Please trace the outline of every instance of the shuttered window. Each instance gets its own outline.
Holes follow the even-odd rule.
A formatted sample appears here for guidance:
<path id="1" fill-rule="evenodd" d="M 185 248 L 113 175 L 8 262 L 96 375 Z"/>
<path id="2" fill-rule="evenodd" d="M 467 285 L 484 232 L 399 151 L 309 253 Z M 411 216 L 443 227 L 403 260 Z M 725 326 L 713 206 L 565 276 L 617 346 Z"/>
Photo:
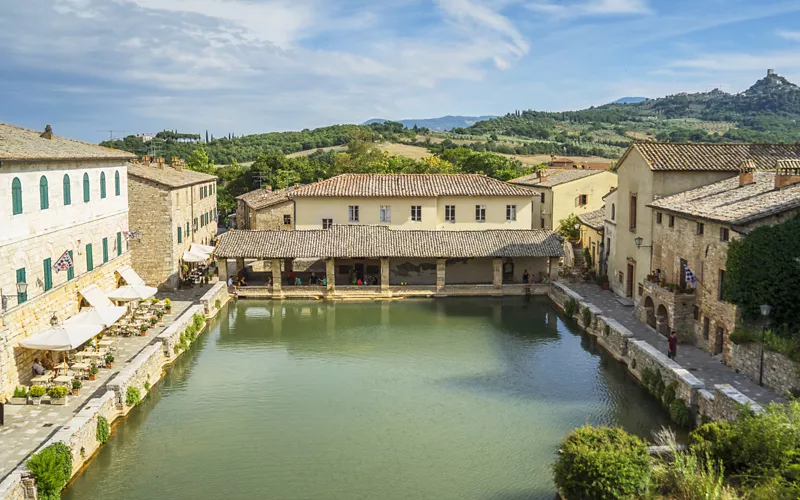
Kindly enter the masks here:
<path id="1" fill-rule="evenodd" d="M 25 268 L 21 268 L 16 270 L 16 283 L 26 283 L 26 272 Z M 24 293 L 17 293 L 17 301 L 19 305 L 27 301 L 27 291 Z"/>
<path id="2" fill-rule="evenodd" d="M 117 256 L 120 256 L 122 252 L 122 234 L 121 232 L 117 232 L 116 236 L 117 248 Z"/>
<path id="3" fill-rule="evenodd" d="M 49 208 L 49 191 L 48 182 L 46 176 L 41 176 L 39 185 L 40 193 L 40 209 L 45 210 Z"/>
<path id="4" fill-rule="evenodd" d="M 106 185 L 106 177 L 104 172 L 101 172 L 100 177 L 100 195 L 101 199 L 102 199 L 106 198 L 107 194 Z"/>
<path id="5" fill-rule="evenodd" d="M 88 173 L 84 173 L 83 178 L 83 196 L 84 202 L 89 202 L 90 200 L 90 183 Z"/>
<path id="6" fill-rule="evenodd" d="M 92 244 L 87 244 L 85 248 L 86 254 L 87 272 L 89 272 L 93 270 L 93 251 Z"/>
<path id="7" fill-rule="evenodd" d="M 67 279 L 68 281 L 73 279 L 74 277 L 74 266 L 75 264 L 73 256 L 73 252 L 74 251 L 70 250 L 68 251 L 70 258 L 71 263 L 72 261 L 72 266 L 67 269 Z"/>
<path id="8" fill-rule="evenodd" d="M 22 192 L 21 183 L 19 179 L 15 177 L 12 182 L 12 203 L 13 215 L 22 214 L 23 210 L 22 197 Z"/>
<path id="9" fill-rule="evenodd" d="M 115 171 L 115 196 L 120 196 L 121 192 L 121 183 L 119 171 Z"/>
<path id="10" fill-rule="evenodd" d="M 43 260 L 44 282 L 44 291 L 48 291 L 48 290 L 52 289 L 53 284 L 52 279 L 52 268 L 51 257 Z"/>
<path id="11" fill-rule="evenodd" d="M 104 263 L 108 262 L 109 258 L 108 238 L 103 238 L 102 241 L 103 259 L 103 263 Z"/>
<path id="12" fill-rule="evenodd" d="M 69 175 L 65 174 L 63 178 L 63 197 L 65 206 L 71 205 L 71 188 L 70 179 Z"/>

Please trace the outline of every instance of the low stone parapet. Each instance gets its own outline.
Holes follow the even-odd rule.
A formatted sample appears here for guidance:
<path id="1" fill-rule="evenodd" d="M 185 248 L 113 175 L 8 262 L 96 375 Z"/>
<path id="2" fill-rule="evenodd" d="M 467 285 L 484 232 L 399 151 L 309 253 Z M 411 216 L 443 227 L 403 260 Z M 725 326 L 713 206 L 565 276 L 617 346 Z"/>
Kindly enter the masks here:
<path id="1" fill-rule="evenodd" d="M 133 407 L 126 404 L 126 396 L 128 387 L 137 387 L 142 397 L 148 392 L 144 389 L 146 384 L 152 385 L 161 378 L 163 367 L 166 360 L 161 343 L 159 342 L 147 346 L 107 383 L 106 388 L 115 394 L 115 402 L 117 406 L 123 413 L 127 413 Z"/>
<path id="2" fill-rule="evenodd" d="M 180 335 L 193 321 L 194 314 L 204 314 L 205 310 L 203 305 L 192 305 L 164 331 L 156 337 L 162 343 L 164 355 L 167 360 L 171 360 L 176 357 L 175 346 L 180 344 Z"/>
<path id="3" fill-rule="evenodd" d="M 704 388 L 704 384 L 695 376 L 645 341 L 632 339 L 629 343 L 630 370 L 638 379 L 642 380 L 642 373 L 645 368 L 660 372 L 666 385 L 676 382 L 676 396 L 691 406 L 696 405 L 698 398 L 698 391 Z"/>
<path id="4" fill-rule="evenodd" d="M 229 300 L 230 296 L 227 288 L 227 284 L 223 282 L 218 282 L 199 300 L 204 310 L 204 314 L 207 318 L 215 316 L 221 307 Z"/>
<path id="5" fill-rule="evenodd" d="M 765 349 L 764 355 L 763 384 L 781 394 L 794 393 L 800 390 L 800 364 L 794 362 L 785 355 Z M 743 374 L 752 380 L 758 381 L 761 367 L 761 345 L 757 343 L 737 344 L 729 341 L 728 352 L 726 358 L 728 366 Z"/>

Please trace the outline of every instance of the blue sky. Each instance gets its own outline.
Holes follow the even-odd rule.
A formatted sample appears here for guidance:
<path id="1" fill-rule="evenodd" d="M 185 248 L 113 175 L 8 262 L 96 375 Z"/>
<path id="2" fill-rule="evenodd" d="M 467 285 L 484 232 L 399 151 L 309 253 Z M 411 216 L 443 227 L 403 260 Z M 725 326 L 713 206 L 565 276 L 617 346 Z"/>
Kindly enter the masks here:
<path id="1" fill-rule="evenodd" d="M 220 135 L 310 128 L 336 123 L 358 123 L 377 116 L 392 119 L 461 115 L 502 114 L 517 109 L 566 110 L 601 104 L 625 96 L 655 97 L 683 91 L 704 91 L 719 86 L 730 92 L 744 90 L 769 69 L 800 83 L 800 0 L 147 0 L 5 0 L 0 19 L 0 121 L 40 129 L 50 122 L 57 134 L 96 142 L 109 135 L 101 129 L 124 130 L 126 134 L 172 129 Z"/>

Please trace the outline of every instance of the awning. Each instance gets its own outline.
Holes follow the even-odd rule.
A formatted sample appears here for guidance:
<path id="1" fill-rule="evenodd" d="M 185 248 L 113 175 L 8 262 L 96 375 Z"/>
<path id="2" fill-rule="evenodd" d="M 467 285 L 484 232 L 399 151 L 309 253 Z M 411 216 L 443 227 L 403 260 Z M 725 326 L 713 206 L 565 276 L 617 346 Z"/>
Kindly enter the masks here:
<path id="1" fill-rule="evenodd" d="M 189 251 L 184 251 L 181 259 L 185 262 L 204 262 L 210 258 L 209 254 L 201 253 L 196 253 Z"/>
<path id="2" fill-rule="evenodd" d="M 82 290 L 78 293 L 93 307 L 113 307 L 114 305 L 108 298 L 104 292 L 96 285 L 92 285 Z"/>
<path id="3" fill-rule="evenodd" d="M 65 323 L 64 325 L 38 333 L 20 342 L 20 346 L 32 349 L 56 351 L 70 351 L 78 348 L 90 339 L 99 334 L 104 328 L 99 325 L 77 324 L 69 324 Z"/>
<path id="4" fill-rule="evenodd" d="M 206 245 L 198 244 L 192 244 L 189 251 L 196 254 L 206 254 L 210 255 L 215 249 L 215 247 Z"/>
<path id="5" fill-rule="evenodd" d="M 108 296 L 111 300 L 120 301 L 126 301 L 126 302 L 146 299 L 152 297 L 157 293 L 157 289 L 152 287 L 137 285 L 126 285 L 115 290 L 108 294 Z"/>
<path id="6" fill-rule="evenodd" d="M 113 307 L 91 308 L 84 308 L 81 312 L 65 321 L 65 324 L 78 324 L 99 325 L 105 328 L 109 327 L 115 323 L 126 314 L 128 308 L 121 306 L 111 306 Z"/>
<path id="7" fill-rule="evenodd" d="M 129 285 L 145 285 L 145 281 L 129 266 L 126 265 L 120 268 L 116 271 L 125 281 Z"/>

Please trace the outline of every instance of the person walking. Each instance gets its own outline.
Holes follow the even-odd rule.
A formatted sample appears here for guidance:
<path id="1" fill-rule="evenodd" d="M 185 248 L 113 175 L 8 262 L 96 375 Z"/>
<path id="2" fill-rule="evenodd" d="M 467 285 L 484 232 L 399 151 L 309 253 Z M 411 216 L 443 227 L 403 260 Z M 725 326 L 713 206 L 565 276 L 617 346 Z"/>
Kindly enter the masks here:
<path id="1" fill-rule="evenodd" d="M 670 359 L 675 360 L 677 347 L 677 333 L 673 330 L 670 334 L 668 338 L 668 352 L 667 354 Z"/>

